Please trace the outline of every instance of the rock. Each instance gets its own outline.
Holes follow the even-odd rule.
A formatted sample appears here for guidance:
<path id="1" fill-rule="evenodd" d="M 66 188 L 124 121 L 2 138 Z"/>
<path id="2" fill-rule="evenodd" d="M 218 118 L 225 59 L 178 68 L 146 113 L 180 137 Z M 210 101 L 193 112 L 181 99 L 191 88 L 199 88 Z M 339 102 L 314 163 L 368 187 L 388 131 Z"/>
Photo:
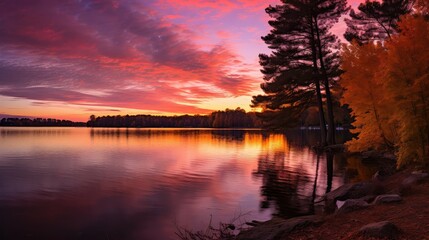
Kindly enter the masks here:
<path id="1" fill-rule="evenodd" d="M 380 185 L 375 183 L 369 182 L 360 182 L 362 183 L 350 184 L 346 184 L 330 192 L 325 195 L 325 212 L 330 213 L 334 212 L 336 208 L 336 201 L 338 200 L 343 201 L 349 199 L 356 199 L 364 197 L 369 195 L 373 195 L 382 192 L 382 189 Z"/>
<path id="2" fill-rule="evenodd" d="M 380 171 L 378 171 L 372 176 L 372 180 L 377 181 L 382 181 L 383 179 L 381 175 L 380 176 Z"/>
<path id="3" fill-rule="evenodd" d="M 338 200 L 337 199 L 336 204 L 337 209 L 339 209 L 344 205 L 345 201 Z"/>
<path id="4" fill-rule="evenodd" d="M 415 170 L 417 171 L 413 171 L 412 174 L 417 175 L 421 174 L 425 174 L 426 173 L 422 170 Z"/>
<path id="5" fill-rule="evenodd" d="M 399 202 L 403 200 L 402 199 L 399 195 L 395 194 L 387 194 L 385 195 L 381 195 L 377 196 L 373 202 L 373 204 L 393 203 Z"/>
<path id="6" fill-rule="evenodd" d="M 377 166 L 378 166 L 378 173 L 379 177 L 378 179 L 382 181 L 387 177 L 393 175 L 396 171 L 396 161 L 391 159 L 385 158 L 380 158 L 375 161 Z"/>
<path id="7" fill-rule="evenodd" d="M 368 203 L 372 202 L 376 197 L 375 195 L 367 195 L 369 196 L 365 196 L 358 199 L 361 200 L 362 200 Z"/>
<path id="8" fill-rule="evenodd" d="M 411 175 L 403 180 L 402 185 L 412 185 L 416 183 L 420 183 L 423 180 L 429 176 L 429 174 L 428 173 L 418 172 L 413 172 Z"/>
<path id="9" fill-rule="evenodd" d="M 403 193 L 407 191 L 413 187 L 411 186 L 421 183 L 424 179 L 428 178 L 429 174 L 418 171 L 417 171 L 415 172 L 414 172 L 409 176 L 402 181 L 400 188 L 400 192 Z"/>
<path id="10" fill-rule="evenodd" d="M 369 205 L 368 203 L 363 200 L 359 199 L 347 199 L 337 211 L 336 213 L 339 214 L 345 213 L 361 209 L 367 208 Z"/>
<path id="11" fill-rule="evenodd" d="M 373 201 L 373 200 L 377 197 L 373 195 L 370 195 L 366 196 L 360 198 L 355 200 L 361 200 L 367 203 L 369 203 Z M 338 210 L 339 209 L 343 206 L 346 201 L 337 200 L 336 202 L 336 206 Z"/>
<path id="12" fill-rule="evenodd" d="M 246 222 L 245 224 L 253 227 L 256 226 L 261 225 L 263 222 L 258 221 L 254 220 L 250 221 L 252 222 Z"/>
<path id="13" fill-rule="evenodd" d="M 392 223 L 387 221 L 381 221 L 383 222 L 378 222 L 369 224 L 364 226 L 359 230 L 359 234 L 366 237 L 379 238 L 395 239 L 399 237 L 400 232 L 399 228 Z"/>
<path id="14" fill-rule="evenodd" d="M 280 239 L 287 234 L 293 231 L 294 229 L 314 224 L 320 224 L 323 220 L 320 216 L 313 215 L 309 216 L 298 217 L 289 219 L 274 218 L 257 226 L 241 232 L 237 235 L 236 240 L 269 240 Z"/>

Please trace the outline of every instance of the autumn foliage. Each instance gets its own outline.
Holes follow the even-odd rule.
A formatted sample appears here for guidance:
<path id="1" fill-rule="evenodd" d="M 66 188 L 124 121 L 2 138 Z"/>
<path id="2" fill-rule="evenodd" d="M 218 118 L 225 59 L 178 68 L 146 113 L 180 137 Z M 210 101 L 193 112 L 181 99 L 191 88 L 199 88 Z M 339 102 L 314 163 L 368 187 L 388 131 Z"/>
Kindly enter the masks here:
<path id="1" fill-rule="evenodd" d="M 342 53 L 343 65 L 345 72 L 342 77 L 341 83 L 345 90 L 343 96 L 343 103 L 347 103 L 352 109 L 352 113 L 355 117 L 353 133 L 358 133 L 359 137 L 349 142 L 348 145 L 350 151 L 362 151 L 370 149 L 381 150 L 386 150 L 392 146 L 394 141 L 394 132 L 388 128 L 389 122 L 390 109 L 385 107 L 387 101 L 386 96 L 383 94 L 384 88 L 380 70 L 383 60 L 387 54 L 385 49 L 380 43 L 376 44 L 373 43 L 360 46 L 355 42 L 351 45 L 345 46 Z"/>
<path id="2" fill-rule="evenodd" d="M 341 84 L 345 89 L 342 102 L 348 104 L 352 109 L 352 113 L 355 117 L 354 130 L 358 137 L 346 143 L 350 151 L 380 150 L 394 150 L 398 158 L 398 167 L 413 162 L 427 165 L 429 161 L 429 23 L 423 14 L 404 15 L 398 24 L 400 31 L 390 39 L 384 41 L 372 42 L 362 45 L 355 43 L 343 47 L 342 56 L 342 66 L 345 72 L 342 77 Z"/>

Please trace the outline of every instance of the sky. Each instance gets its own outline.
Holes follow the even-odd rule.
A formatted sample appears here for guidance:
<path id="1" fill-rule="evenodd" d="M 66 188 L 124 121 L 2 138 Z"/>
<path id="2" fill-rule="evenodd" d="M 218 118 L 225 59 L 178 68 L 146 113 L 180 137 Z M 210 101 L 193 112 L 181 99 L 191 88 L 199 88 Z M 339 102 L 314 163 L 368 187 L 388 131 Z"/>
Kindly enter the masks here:
<path id="1" fill-rule="evenodd" d="M 0 4 L 0 116 L 28 116 L 86 121 L 91 116 L 137 114 L 171 115 L 192 114 L 206 114 L 213 111 L 239 107 L 251 112 L 250 101 L 252 96 L 261 93 L 262 76 L 258 62 L 258 53 L 270 53 L 260 37 L 269 33 L 268 16 L 264 10 L 268 5 L 278 4 L 280 0 L 60 0 L 2 0 Z M 344 30 L 344 23 L 340 23 L 332 30 L 340 35 Z M 355 7 L 359 0 L 349 2 Z"/>

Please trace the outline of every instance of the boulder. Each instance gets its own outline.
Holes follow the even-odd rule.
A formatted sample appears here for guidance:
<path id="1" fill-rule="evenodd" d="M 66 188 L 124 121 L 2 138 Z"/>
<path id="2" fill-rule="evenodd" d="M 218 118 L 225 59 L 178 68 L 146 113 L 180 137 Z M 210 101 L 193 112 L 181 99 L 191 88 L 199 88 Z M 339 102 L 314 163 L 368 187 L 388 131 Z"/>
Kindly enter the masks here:
<path id="1" fill-rule="evenodd" d="M 403 193 L 407 191 L 413 187 L 411 186 L 413 186 L 420 183 L 427 178 L 428 178 L 429 174 L 424 172 L 419 171 L 415 171 L 409 176 L 403 180 L 400 186 L 400 192 Z"/>
<path id="2" fill-rule="evenodd" d="M 293 231 L 294 229 L 314 224 L 319 224 L 324 220 L 319 216 L 311 215 L 307 216 L 292 218 L 290 219 L 274 218 L 257 226 L 241 232 L 237 235 L 236 240 L 271 240 L 280 239 L 287 234 Z"/>
<path id="3" fill-rule="evenodd" d="M 345 201 L 338 200 L 337 199 L 336 204 L 337 209 L 339 209 L 344 205 Z"/>
<path id="4" fill-rule="evenodd" d="M 395 194 L 387 194 L 385 195 L 381 195 L 377 196 L 373 202 L 373 204 L 393 203 L 399 202 L 403 200 L 402 199 L 399 195 Z"/>
<path id="5" fill-rule="evenodd" d="M 403 180 L 402 185 L 412 185 L 418 183 L 419 183 L 428 177 L 429 175 L 428 173 L 418 172 L 413 172 L 411 175 Z"/>
<path id="6" fill-rule="evenodd" d="M 373 195 L 370 195 L 362 197 L 358 199 L 355 200 L 361 200 L 367 203 L 369 203 L 373 201 L 373 200 L 377 197 Z M 347 200 L 345 201 L 338 200 L 337 199 L 336 204 L 337 209 L 340 209 L 344 204 Z"/>
<path id="7" fill-rule="evenodd" d="M 374 238 L 380 238 L 395 239 L 399 237 L 400 231 L 398 227 L 392 223 L 388 221 L 381 221 L 383 222 L 378 222 L 369 224 L 364 226 L 359 230 L 359 234 L 362 236 Z"/>
<path id="8" fill-rule="evenodd" d="M 366 196 L 371 195 L 377 194 L 382 192 L 382 188 L 379 184 L 371 182 L 362 182 L 360 183 L 350 184 L 346 184 L 330 192 L 325 195 L 325 212 L 330 213 L 334 212 L 336 208 L 336 200 L 344 201 L 348 199 L 358 199 Z"/>
<path id="9" fill-rule="evenodd" d="M 417 171 L 414 171 L 411 173 L 415 175 L 428 174 L 422 170 L 415 170 Z"/>
<path id="10" fill-rule="evenodd" d="M 367 208 L 369 205 L 367 202 L 361 199 L 348 199 L 342 204 L 340 204 L 341 206 L 337 211 L 336 213 L 339 214 L 345 213 L 361 209 Z"/>
<path id="11" fill-rule="evenodd" d="M 360 198 L 359 199 L 364 201 L 368 203 L 370 203 L 377 197 L 374 195 L 368 195 Z"/>

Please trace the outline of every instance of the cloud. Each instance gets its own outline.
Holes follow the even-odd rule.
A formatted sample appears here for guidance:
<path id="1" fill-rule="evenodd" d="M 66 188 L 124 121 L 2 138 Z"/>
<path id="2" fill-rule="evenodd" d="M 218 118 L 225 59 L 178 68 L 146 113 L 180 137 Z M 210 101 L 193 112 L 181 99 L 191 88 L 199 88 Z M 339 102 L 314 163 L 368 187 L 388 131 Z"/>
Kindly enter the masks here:
<path id="1" fill-rule="evenodd" d="M 281 1 L 270 0 L 272 1 L 262 0 L 160 0 L 161 4 L 175 8 L 187 8 L 208 9 L 222 14 L 226 14 L 236 10 L 245 11 L 249 12 L 260 11 L 266 8 L 270 4 L 277 4 Z"/>
<path id="2" fill-rule="evenodd" d="M 103 96 L 96 96 L 72 90 L 68 90 L 60 88 L 42 87 L 29 87 L 25 88 L 4 90 L 0 90 L 0 95 L 29 99 L 39 101 L 60 101 L 78 105 L 108 107 L 112 106 L 124 108 L 128 108 L 148 110 L 179 113 L 198 112 L 207 113 L 211 110 L 198 108 L 193 106 L 175 103 L 159 97 L 156 95 L 167 95 L 167 91 L 158 92 L 152 91 L 145 93 L 141 91 L 132 89 L 124 90 L 113 90 Z M 178 94 L 174 93 L 169 93 L 170 99 L 177 99 L 181 97 Z"/>
<path id="3" fill-rule="evenodd" d="M 85 105 L 131 108 L 161 111 L 190 112 L 206 112 L 208 109 L 200 109 L 192 105 L 208 98 L 235 96 L 251 92 L 259 80 L 236 69 L 244 69 L 245 65 L 231 48 L 224 44 L 217 44 L 203 50 L 195 41 L 199 36 L 185 26 L 168 22 L 171 19 L 177 19 L 181 16 L 172 15 L 165 17 L 143 1 L 125 0 L 120 1 L 112 0 L 99 1 L 95 0 L 38 0 L 6 0 L 0 3 L 0 13 L 2 20 L 0 28 L 0 95 L 42 101 L 57 101 Z M 216 7 L 218 2 L 207 2 L 208 7 Z M 230 6 L 229 1 L 222 1 L 222 6 Z"/>

